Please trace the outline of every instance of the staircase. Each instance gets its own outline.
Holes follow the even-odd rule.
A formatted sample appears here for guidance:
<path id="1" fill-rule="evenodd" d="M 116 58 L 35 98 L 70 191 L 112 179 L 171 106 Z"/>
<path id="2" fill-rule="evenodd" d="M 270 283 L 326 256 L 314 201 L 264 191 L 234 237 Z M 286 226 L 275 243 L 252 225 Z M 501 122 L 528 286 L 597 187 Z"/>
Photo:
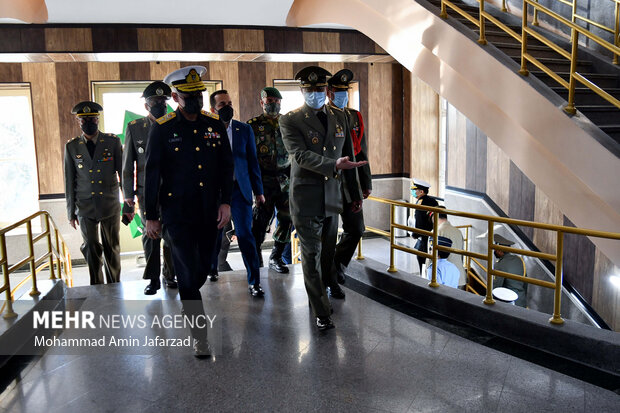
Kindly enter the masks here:
<path id="1" fill-rule="evenodd" d="M 599 96 L 589 88 L 577 86 L 575 93 L 575 105 L 578 111 L 586 117 L 602 131 L 618 143 L 620 143 L 620 110 Z M 580 50 L 577 71 L 583 73 L 585 77 L 602 88 L 617 99 L 620 99 L 620 68 L 610 62 L 605 62 L 584 50 Z M 571 62 L 552 49 L 531 36 L 528 36 L 528 52 L 568 82 Z M 521 63 L 521 43 L 489 21 L 485 19 L 485 37 L 487 41 L 516 62 L 515 70 L 518 71 Z M 568 90 L 562 86 L 550 76 L 532 64 L 528 62 L 529 75 L 535 77 L 541 81 L 553 92 L 565 100 L 568 98 Z M 491 5 L 486 4 L 485 9 L 517 33 L 521 34 L 520 19 L 508 13 L 503 13 Z M 479 36 L 479 29 L 476 25 L 453 10 L 447 7 L 448 21 L 455 21 L 464 26 Z M 539 27 L 535 27 L 538 32 L 551 39 L 562 48 L 570 53 L 570 45 L 568 41 Z M 475 18 L 479 20 L 479 8 L 458 0 L 453 0 L 454 4 Z M 441 0 L 428 0 L 432 6 L 428 6 L 421 2 L 419 3 L 438 15 L 441 7 Z"/>

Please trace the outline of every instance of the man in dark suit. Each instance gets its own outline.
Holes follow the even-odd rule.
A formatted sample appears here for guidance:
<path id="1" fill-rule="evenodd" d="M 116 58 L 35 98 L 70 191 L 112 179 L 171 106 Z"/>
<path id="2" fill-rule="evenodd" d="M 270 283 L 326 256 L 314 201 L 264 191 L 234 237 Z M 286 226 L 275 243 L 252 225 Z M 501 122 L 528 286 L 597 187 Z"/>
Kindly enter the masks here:
<path id="1" fill-rule="evenodd" d="M 347 69 L 342 69 L 328 80 L 328 98 L 331 105 L 343 110 L 347 118 L 353 145 L 354 154 L 357 161 L 368 161 L 365 128 L 361 113 L 354 109 L 347 107 L 350 84 L 353 78 L 353 72 Z M 345 284 L 345 271 L 365 230 L 363 211 L 361 209 L 361 205 L 356 202 L 345 203 L 341 216 L 343 232 L 337 245 L 334 257 L 334 269 L 339 284 Z M 357 169 L 359 180 L 364 200 L 372 193 L 372 178 L 369 163 Z M 336 297 L 333 293 L 338 290 L 332 289 L 332 297 Z"/>
<path id="2" fill-rule="evenodd" d="M 230 96 L 226 90 L 219 90 L 212 93 L 210 97 L 211 112 L 217 114 L 226 127 L 229 141 L 231 145 L 234 163 L 234 180 L 232 194 L 231 213 L 237 239 L 247 273 L 250 294 L 254 297 L 262 297 L 264 292 L 260 285 L 260 279 L 259 260 L 254 237 L 251 230 L 252 220 L 252 192 L 256 197 L 256 204 L 260 205 L 265 202 L 253 131 L 249 125 L 232 119 L 234 112 Z M 218 238 L 218 246 L 213 258 L 210 280 L 217 281 L 217 261 L 222 238 L 221 231 Z"/>
<path id="3" fill-rule="evenodd" d="M 350 170 L 355 173 L 354 168 L 365 165 L 365 162 L 354 162 L 352 143 L 343 110 L 325 105 L 326 95 L 326 77 L 331 74 L 324 69 L 316 66 L 309 66 L 298 72 L 295 78 L 301 81 L 301 89 L 305 102 L 303 106 L 281 117 L 280 126 L 284 143 L 291 158 L 290 205 L 291 217 L 301 243 L 301 254 L 305 285 L 311 306 L 316 317 L 316 325 L 319 330 L 326 330 L 334 327 L 331 317 L 331 305 L 327 297 L 326 286 L 335 283 L 335 276 L 332 272 L 333 258 L 338 226 L 338 214 L 342 212 L 341 170 Z M 346 180 L 347 186 L 345 193 L 348 202 L 361 201 L 362 197 L 355 177 Z"/>
<path id="4" fill-rule="evenodd" d="M 166 102 L 171 96 L 171 88 L 162 81 L 155 81 L 147 86 L 142 95 L 145 100 L 145 108 L 150 112 L 148 116 L 132 121 L 127 125 L 123 155 L 123 191 L 125 204 L 123 208 L 123 213 L 129 220 L 133 219 L 134 211 L 134 199 L 137 195 L 143 227 L 145 225 L 144 212 L 144 183 L 145 153 L 150 129 L 157 119 L 166 114 Z M 142 278 L 150 280 L 144 291 L 146 295 L 154 295 L 160 287 L 159 275 L 160 271 L 160 239 L 150 239 L 144 230 L 142 240 L 146 264 Z M 163 250 L 164 254 L 164 265 L 163 272 L 166 285 L 172 288 L 176 288 L 177 284 L 175 280 L 171 252 L 168 243 L 164 240 Z"/>
<path id="5" fill-rule="evenodd" d="M 98 104 L 89 100 L 77 104 L 72 110 L 82 131 L 81 135 L 67 142 L 64 157 L 64 171 L 67 212 L 70 225 L 75 229 L 79 225 L 83 241 L 81 250 L 88 264 L 91 285 L 104 283 L 102 271 L 102 252 L 104 257 L 104 266 L 107 283 L 120 282 L 120 247 L 119 240 L 120 218 L 119 185 L 121 171 L 122 151 L 120 139 L 114 135 L 103 133 L 98 130 L 99 113 L 104 109 Z M 99 239 L 99 231 L 101 235 L 101 243 Z"/>
<path id="6" fill-rule="evenodd" d="M 416 204 L 434 207 L 438 206 L 436 199 L 428 195 L 430 184 L 423 180 L 415 178 L 412 182 L 411 188 L 412 194 L 417 199 Z M 431 231 L 433 230 L 433 223 L 430 215 L 427 211 L 419 210 L 415 210 L 415 228 Z M 413 237 L 417 239 L 414 249 L 426 253 L 428 250 L 428 236 L 415 233 L 413 233 Z M 418 256 L 417 258 L 420 270 L 420 275 L 424 277 L 423 269 L 423 265 L 426 261 L 426 257 Z"/>
<path id="7" fill-rule="evenodd" d="M 201 110 L 203 103 L 202 93 L 206 88 L 201 78 L 206 72 L 206 68 L 199 66 L 188 66 L 171 73 L 163 80 L 173 88 L 172 97 L 179 105 L 177 110 L 158 119 L 151 130 L 146 151 L 145 186 L 145 214 L 147 235 L 153 239 L 161 238 L 162 224 L 165 237 L 171 241 L 174 266 L 177 276 L 179 292 L 185 315 L 194 318 L 204 314 L 200 289 L 206 280 L 209 269 L 218 231 L 229 222 L 233 172 L 233 159 L 225 127 L 217 115 Z M 210 355 L 205 329 L 193 328 L 195 356 L 202 357 Z"/>

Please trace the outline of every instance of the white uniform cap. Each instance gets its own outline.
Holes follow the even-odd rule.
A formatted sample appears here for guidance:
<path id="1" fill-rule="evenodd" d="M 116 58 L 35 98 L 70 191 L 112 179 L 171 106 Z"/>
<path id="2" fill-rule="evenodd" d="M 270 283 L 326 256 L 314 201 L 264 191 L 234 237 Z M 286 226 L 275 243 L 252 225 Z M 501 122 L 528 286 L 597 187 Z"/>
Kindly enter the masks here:
<path id="1" fill-rule="evenodd" d="M 428 190 L 431 186 L 428 182 L 417 178 L 414 178 L 412 181 L 411 189 L 424 189 Z"/>
<path id="2" fill-rule="evenodd" d="M 500 301 L 504 302 L 511 303 L 517 300 L 518 298 L 518 294 L 512 290 L 502 287 L 498 287 L 493 289 L 492 293 L 495 298 Z"/>
<path id="3" fill-rule="evenodd" d="M 205 91 L 206 87 L 201 78 L 206 75 L 207 69 L 203 66 L 195 66 L 187 66 L 169 73 L 164 79 L 163 81 L 178 91 L 183 92 Z"/>

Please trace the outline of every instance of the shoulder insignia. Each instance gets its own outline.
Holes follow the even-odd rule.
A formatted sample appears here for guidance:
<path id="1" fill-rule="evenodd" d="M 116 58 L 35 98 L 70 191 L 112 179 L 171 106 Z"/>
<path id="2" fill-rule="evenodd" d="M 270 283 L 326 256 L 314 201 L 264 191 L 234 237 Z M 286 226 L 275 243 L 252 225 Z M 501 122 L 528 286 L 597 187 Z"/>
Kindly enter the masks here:
<path id="1" fill-rule="evenodd" d="M 157 119 L 156 122 L 161 125 L 170 120 L 176 117 L 176 112 L 171 112 Z"/>
<path id="2" fill-rule="evenodd" d="M 132 121 L 128 124 L 133 125 L 137 123 L 137 120 L 134 120 Z"/>
<path id="3" fill-rule="evenodd" d="M 219 120 L 219 115 L 213 113 L 205 110 L 201 110 L 201 113 L 206 116 L 211 117 L 211 118 Z"/>
<path id="4" fill-rule="evenodd" d="M 338 111 L 343 112 L 344 110 L 338 107 L 330 105 L 330 109 L 333 109 Z"/>

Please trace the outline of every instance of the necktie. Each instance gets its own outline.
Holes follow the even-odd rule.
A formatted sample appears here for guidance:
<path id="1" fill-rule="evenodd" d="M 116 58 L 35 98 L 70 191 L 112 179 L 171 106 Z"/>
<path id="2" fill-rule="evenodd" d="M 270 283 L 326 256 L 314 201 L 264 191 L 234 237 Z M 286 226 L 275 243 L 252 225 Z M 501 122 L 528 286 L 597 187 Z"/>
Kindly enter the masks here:
<path id="1" fill-rule="evenodd" d="M 93 159 L 95 150 L 95 143 L 91 140 L 87 140 L 86 145 L 91 158 L 92 159 Z"/>
<path id="2" fill-rule="evenodd" d="M 323 111 L 319 111 L 318 113 L 317 111 L 317 116 L 321 122 L 323 126 L 325 131 L 327 131 L 327 116 Z"/>

